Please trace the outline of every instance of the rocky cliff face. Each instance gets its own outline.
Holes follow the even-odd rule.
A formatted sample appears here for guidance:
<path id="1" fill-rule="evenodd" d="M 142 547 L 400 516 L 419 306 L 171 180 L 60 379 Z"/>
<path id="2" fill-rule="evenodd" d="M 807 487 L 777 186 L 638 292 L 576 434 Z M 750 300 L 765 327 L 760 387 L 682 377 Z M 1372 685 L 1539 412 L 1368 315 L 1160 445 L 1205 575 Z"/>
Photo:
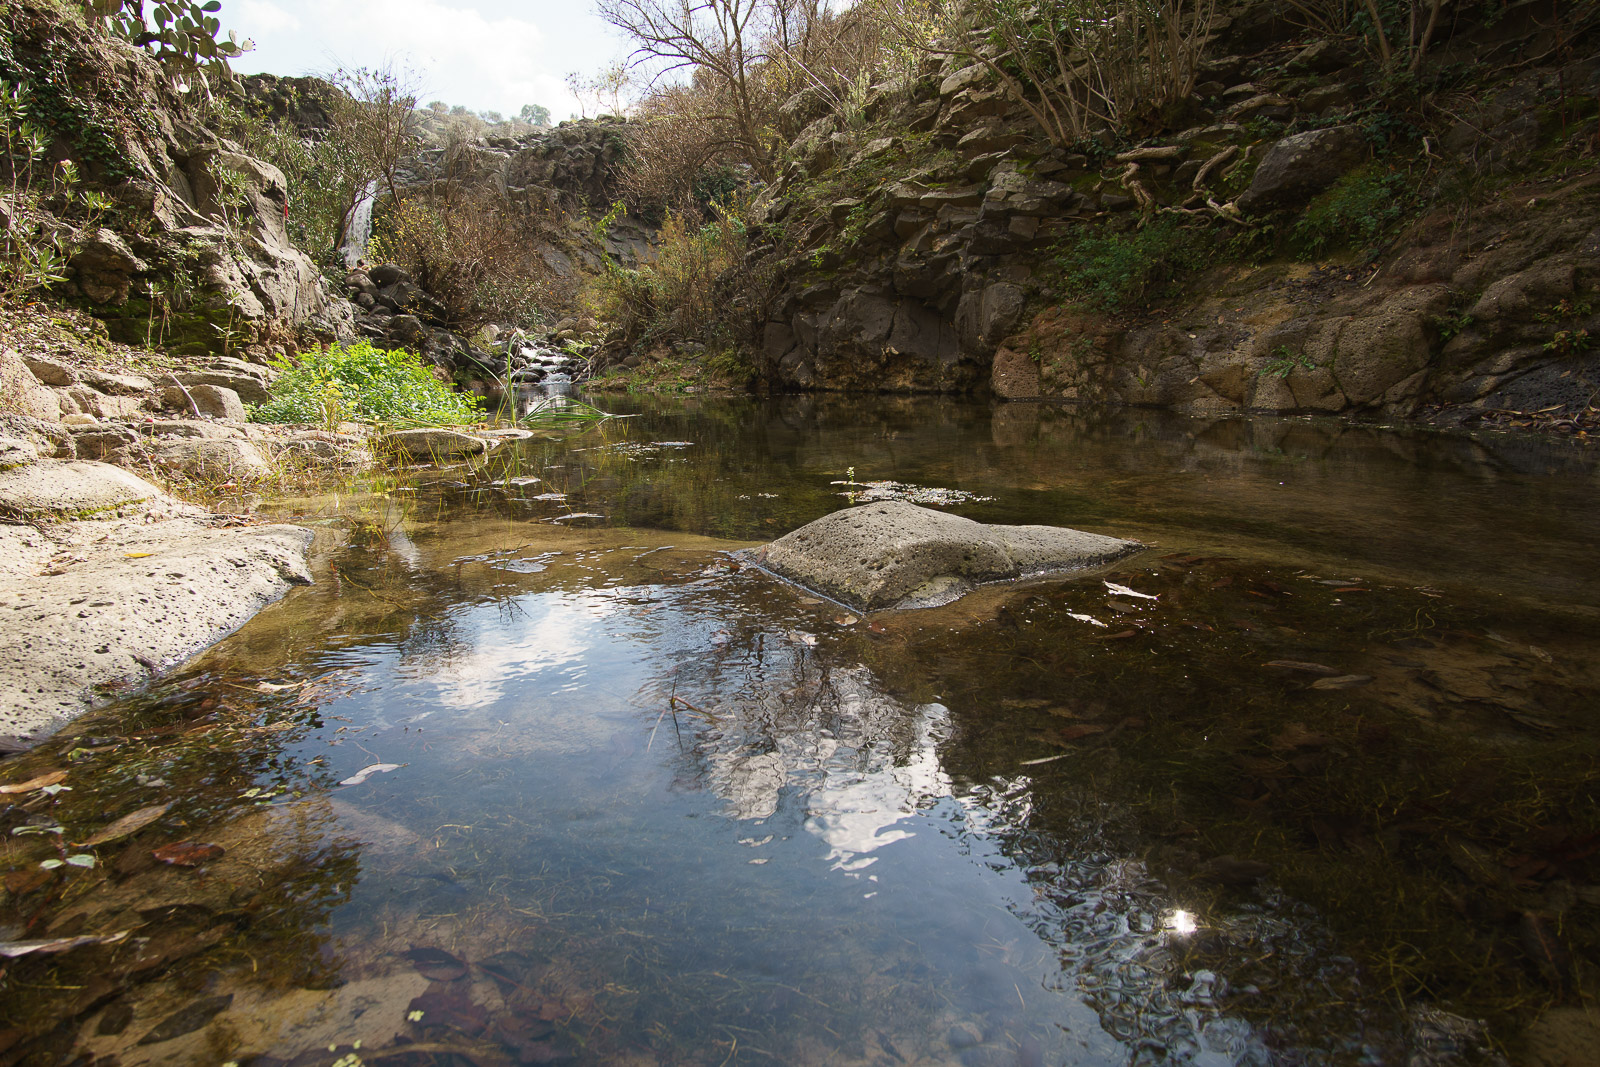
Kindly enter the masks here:
<path id="1" fill-rule="evenodd" d="M 436 137 L 402 168 L 400 195 L 472 200 L 527 242 L 551 277 L 551 290 L 558 296 L 575 291 L 584 273 L 601 270 L 607 257 L 628 267 L 650 257 L 655 228 L 632 216 L 621 215 L 602 234 L 594 226 L 619 197 L 618 177 L 625 152 L 626 122 L 618 118 L 569 122 L 515 138 L 494 136 L 455 141 Z M 443 304 L 407 273 L 390 264 L 379 264 L 350 274 L 345 292 L 356 305 L 356 331 L 384 346 L 402 346 L 424 355 L 460 384 L 482 393 L 494 394 L 510 369 L 504 344 L 487 349 L 460 334 Z M 390 206 L 386 195 L 377 204 L 380 214 Z"/>
<path id="2" fill-rule="evenodd" d="M 820 114 L 794 141 L 787 169 L 754 205 L 758 255 L 783 258 L 783 278 L 755 351 L 759 369 L 772 389 L 992 390 L 997 396 L 1149 404 L 1207 413 L 1233 411 L 1414 413 L 1428 403 L 1493 407 L 1584 401 L 1600 384 L 1600 360 L 1587 343 L 1600 327 L 1600 172 L 1596 165 L 1594 19 L 1551 22 L 1549 4 L 1515 3 L 1486 20 L 1462 14 L 1434 46 L 1420 93 L 1397 87 L 1355 41 L 1316 36 L 1284 19 L 1275 4 L 1240 4 L 1213 26 L 1194 98 L 1142 141 L 1056 147 L 1042 136 L 979 64 L 929 60 L 913 75 L 874 87 L 858 115 Z M 1143 291 L 1107 292 L 1141 270 L 1152 280 Z"/>
<path id="3" fill-rule="evenodd" d="M 116 204 L 100 224 L 74 241 L 69 286 L 122 341 L 137 342 L 157 333 L 175 352 L 196 354 L 290 346 L 303 331 L 328 337 L 350 330 L 347 304 L 330 296 L 315 265 L 290 244 L 284 225 L 287 186 L 282 173 L 207 129 L 193 102 L 178 96 L 151 57 L 119 41 L 94 33 L 42 0 L 18 0 L 0 37 L 0 80 L 28 86 L 29 117 L 49 130 L 51 142 L 38 168 L 75 160 L 91 184 L 103 188 Z"/>

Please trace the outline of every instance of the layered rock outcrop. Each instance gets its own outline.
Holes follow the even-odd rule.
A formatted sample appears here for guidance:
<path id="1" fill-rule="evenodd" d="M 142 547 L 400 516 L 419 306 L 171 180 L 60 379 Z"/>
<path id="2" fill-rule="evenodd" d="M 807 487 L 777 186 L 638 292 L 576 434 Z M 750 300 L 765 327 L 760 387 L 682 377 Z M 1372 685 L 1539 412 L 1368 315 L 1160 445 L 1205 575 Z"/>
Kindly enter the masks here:
<path id="1" fill-rule="evenodd" d="M 170 350 L 202 355 L 226 346 L 294 338 L 301 329 L 329 338 L 349 331 L 348 305 L 328 292 L 315 265 L 291 244 L 284 226 L 289 189 L 282 173 L 206 128 L 192 105 L 178 95 L 153 58 L 121 41 L 94 31 L 39 0 L 19 0 L 11 14 L 0 59 L 0 80 L 27 86 L 29 111 L 50 129 L 53 139 L 36 170 L 72 160 L 88 182 L 103 189 L 114 205 L 99 228 L 80 235 L 69 265 L 71 286 L 121 340 L 141 343 L 157 332 Z"/>
<path id="2" fill-rule="evenodd" d="M 1600 384 L 1600 360 L 1587 342 L 1599 327 L 1600 174 L 1592 163 L 1599 66 L 1591 50 L 1555 41 L 1538 5 L 1518 2 L 1488 22 L 1467 17 L 1440 31 L 1424 74 L 1491 56 L 1505 68 L 1431 127 L 1395 95 L 1360 42 L 1313 35 L 1268 4 L 1228 4 L 1206 45 L 1193 98 L 1151 124 L 1142 142 L 1064 147 L 1052 144 L 980 62 L 929 58 L 913 74 L 872 87 L 854 124 L 824 110 L 791 144 L 788 167 L 752 210 L 758 257 L 778 265 L 780 280 L 753 346 L 756 366 L 771 390 L 992 391 L 996 396 L 1155 405 L 1205 413 L 1234 411 L 1415 413 L 1430 404 L 1485 408 L 1580 402 Z M 1592 19 L 1567 31 L 1595 36 Z"/>

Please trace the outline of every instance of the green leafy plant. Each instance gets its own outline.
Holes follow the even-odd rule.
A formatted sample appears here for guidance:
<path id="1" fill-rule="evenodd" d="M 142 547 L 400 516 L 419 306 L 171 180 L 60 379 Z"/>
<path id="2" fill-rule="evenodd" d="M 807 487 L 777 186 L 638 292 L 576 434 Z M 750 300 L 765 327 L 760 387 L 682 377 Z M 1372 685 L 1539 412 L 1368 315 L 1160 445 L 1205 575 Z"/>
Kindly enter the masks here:
<path id="1" fill-rule="evenodd" d="M 1291 238 L 1306 259 L 1341 248 L 1361 245 L 1374 246 L 1387 231 L 1406 216 L 1413 201 L 1412 182 L 1405 173 L 1373 164 L 1345 175 L 1327 192 L 1315 199 L 1291 231 Z"/>
<path id="2" fill-rule="evenodd" d="M 1434 317 L 1432 321 L 1437 332 L 1441 343 L 1447 343 L 1462 332 L 1474 325 L 1475 317 L 1463 310 L 1459 310 Z"/>
<path id="3" fill-rule="evenodd" d="M 1286 378 L 1297 369 L 1314 370 L 1317 366 L 1310 356 L 1302 351 L 1296 355 L 1285 345 L 1280 345 L 1272 350 L 1269 360 L 1258 372 L 1258 376 L 1275 376 L 1279 378 Z"/>
<path id="4" fill-rule="evenodd" d="M 180 92 L 198 85 L 206 97 L 210 95 L 209 81 L 224 82 L 229 75 L 229 61 L 253 49 L 251 40 L 240 41 L 232 30 L 221 40 L 221 24 L 215 16 L 222 6 L 218 0 L 197 3 L 187 0 L 125 0 L 79 0 L 83 7 L 107 31 L 149 51 L 167 68 Z"/>
<path id="5" fill-rule="evenodd" d="M 1084 229 L 1070 238 L 1057 257 L 1067 291 L 1104 310 L 1115 311 L 1153 295 L 1162 287 L 1209 264 L 1214 245 L 1204 229 L 1185 226 L 1177 220 L 1162 217 L 1135 231 L 1120 234 Z"/>
<path id="6" fill-rule="evenodd" d="M 1589 350 L 1591 343 L 1590 335 L 1586 329 L 1558 330 L 1551 339 L 1544 344 L 1544 350 L 1563 357 L 1577 355 Z"/>
<path id="7" fill-rule="evenodd" d="M 483 402 L 476 396 L 456 392 L 438 380 L 419 356 L 406 350 L 381 350 L 366 341 L 348 345 L 334 345 L 304 354 L 297 364 L 284 360 L 276 364 L 281 373 L 271 387 L 269 401 L 251 410 L 252 421 L 332 425 L 340 421 L 360 421 L 403 427 L 475 423 L 483 417 Z"/>
<path id="8" fill-rule="evenodd" d="M 0 196 L 0 294 L 12 300 L 65 281 L 67 264 L 78 245 L 79 234 L 96 226 L 111 208 L 111 201 L 101 192 L 82 189 L 79 170 L 74 160 L 62 160 L 44 174 L 35 173 L 46 156 L 49 139 L 31 119 L 32 101 L 28 85 L 0 83 L 0 144 L 10 176 L 9 189 Z"/>

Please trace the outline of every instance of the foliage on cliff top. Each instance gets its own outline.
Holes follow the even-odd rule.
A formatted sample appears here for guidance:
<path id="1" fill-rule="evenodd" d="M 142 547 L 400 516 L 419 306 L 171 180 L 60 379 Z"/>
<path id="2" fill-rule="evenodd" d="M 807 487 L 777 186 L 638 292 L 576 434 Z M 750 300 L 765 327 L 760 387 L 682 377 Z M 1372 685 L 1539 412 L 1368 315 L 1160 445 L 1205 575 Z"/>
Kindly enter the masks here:
<path id="1" fill-rule="evenodd" d="M 240 41 L 233 30 L 222 40 L 220 20 L 214 16 L 222 7 L 220 0 L 150 0 L 148 12 L 144 0 L 77 0 L 96 25 L 138 47 L 146 48 L 168 70 L 180 92 L 198 87 L 204 96 L 210 96 L 210 82 L 223 83 L 230 77 L 229 61 L 254 48 L 252 41 Z"/>

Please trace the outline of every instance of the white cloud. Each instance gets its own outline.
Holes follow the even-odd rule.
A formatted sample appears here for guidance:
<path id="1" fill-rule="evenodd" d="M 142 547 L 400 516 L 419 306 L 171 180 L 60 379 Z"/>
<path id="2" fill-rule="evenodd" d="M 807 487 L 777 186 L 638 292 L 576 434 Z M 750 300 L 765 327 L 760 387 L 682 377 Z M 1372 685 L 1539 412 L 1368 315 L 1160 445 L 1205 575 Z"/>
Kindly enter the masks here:
<path id="1" fill-rule="evenodd" d="M 276 32 L 299 29 L 302 25 L 298 17 L 270 0 L 241 0 L 234 18 L 229 18 L 228 27 L 239 28 L 247 24 L 258 28 L 258 32 Z M 248 32 L 242 32 L 241 37 L 251 36 Z"/>
<path id="2" fill-rule="evenodd" d="M 254 39 L 258 49 L 235 65 L 245 73 L 263 70 L 280 74 L 327 73 L 339 66 L 377 67 L 388 63 L 415 71 L 423 100 L 442 99 L 453 105 L 514 114 L 526 103 L 542 103 L 561 118 L 578 107 L 563 84 L 567 71 L 593 72 L 615 57 L 619 46 L 581 1 L 512 3 L 501 0 L 250 0 L 241 0 L 223 11 L 224 27 Z"/>

